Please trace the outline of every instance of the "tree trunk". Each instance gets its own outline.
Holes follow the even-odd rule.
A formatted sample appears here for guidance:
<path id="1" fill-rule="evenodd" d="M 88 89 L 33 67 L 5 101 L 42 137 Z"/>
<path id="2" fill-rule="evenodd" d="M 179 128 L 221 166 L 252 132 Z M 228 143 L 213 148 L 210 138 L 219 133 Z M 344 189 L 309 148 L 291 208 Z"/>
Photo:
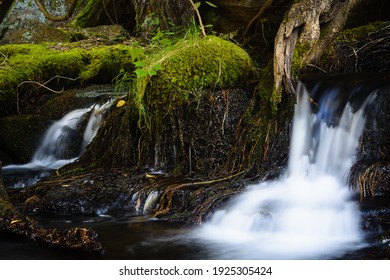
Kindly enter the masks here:
<path id="1" fill-rule="evenodd" d="M 130 31 L 135 30 L 135 15 L 134 6 L 132 1 L 124 0 L 89 0 L 87 5 L 82 9 L 72 22 L 75 25 L 81 27 L 92 27 L 100 25 L 106 25 L 117 24 L 121 25 L 126 29 Z"/>
<path id="2" fill-rule="evenodd" d="M 144 35 L 150 32 L 159 28 L 163 30 L 169 30 L 171 26 L 185 26 L 189 24 L 194 12 L 189 1 L 185 0 L 172 0 L 168 1 L 152 0 L 133 0 L 136 12 L 136 21 L 137 31 L 140 35 Z M 159 21 L 153 21 L 157 19 Z"/>

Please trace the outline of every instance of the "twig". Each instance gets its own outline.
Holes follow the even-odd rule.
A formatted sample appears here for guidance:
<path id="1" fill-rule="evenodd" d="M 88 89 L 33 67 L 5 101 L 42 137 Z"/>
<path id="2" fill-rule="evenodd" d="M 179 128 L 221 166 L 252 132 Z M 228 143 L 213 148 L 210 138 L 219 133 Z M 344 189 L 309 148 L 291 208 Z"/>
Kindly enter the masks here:
<path id="1" fill-rule="evenodd" d="M 262 6 L 258 13 L 254 16 L 248 24 L 244 33 L 243 35 L 245 38 L 247 34 L 252 26 L 257 20 L 263 16 L 265 12 L 271 5 L 273 1 L 274 0 L 267 0 Z"/>
<path id="2" fill-rule="evenodd" d="M 198 8 L 192 0 L 188 0 L 191 4 L 198 18 L 202 33 L 203 36 L 206 37 L 206 34 L 204 26 L 202 20 L 201 16 L 199 12 Z"/>
<path id="3" fill-rule="evenodd" d="M 190 182 L 180 184 L 171 186 L 167 188 L 161 196 L 160 201 L 160 209 L 162 210 L 158 210 L 153 216 L 155 217 L 166 214 L 169 210 L 172 200 L 173 192 L 176 190 L 187 187 L 192 187 L 197 186 L 214 184 L 232 179 L 245 173 L 248 170 L 244 170 L 244 171 L 239 172 L 229 176 L 211 180 L 206 181 Z M 168 204 L 165 208 L 161 209 L 163 207 L 162 204 L 162 199 L 164 198 L 166 197 Z"/>

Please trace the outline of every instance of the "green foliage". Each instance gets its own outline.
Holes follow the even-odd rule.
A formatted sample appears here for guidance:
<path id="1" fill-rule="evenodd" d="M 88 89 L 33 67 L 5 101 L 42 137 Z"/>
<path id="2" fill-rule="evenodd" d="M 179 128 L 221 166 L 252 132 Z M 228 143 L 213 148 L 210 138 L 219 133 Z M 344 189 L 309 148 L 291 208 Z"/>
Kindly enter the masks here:
<path id="1" fill-rule="evenodd" d="M 214 8 L 218 8 L 216 5 L 211 2 L 207 1 L 204 1 L 206 4 Z M 194 4 L 197 9 L 199 9 L 200 5 L 201 7 L 202 2 L 198 2 L 194 3 Z"/>
<path id="2" fill-rule="evenodd" d="M 115 86 L 114 90 L 115 92 L 118 96 L 124 93 L 128 93 L 131 89 L 131 86 L 133 82 L 133 75 L 132 75 L 127 71 L 123 69 L 121 69 L 119 73 L 113 80 L 114 86 Z"/>

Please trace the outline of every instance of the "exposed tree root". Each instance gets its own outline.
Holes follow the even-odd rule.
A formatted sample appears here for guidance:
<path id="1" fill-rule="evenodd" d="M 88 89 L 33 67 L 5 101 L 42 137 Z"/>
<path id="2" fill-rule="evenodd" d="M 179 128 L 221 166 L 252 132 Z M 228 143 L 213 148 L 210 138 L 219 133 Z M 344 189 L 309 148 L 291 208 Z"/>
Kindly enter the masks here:
<path id="1" fill-rule="evenodd" d="M 170 185 L 166 187 L 160 198 L 160 202 L 159 206 L 154 215 L 154 217 L 157 217 L 165 215 L 169 213 L 171 207 L 173 195 L 175 192 L 181 189 L 192 187 L 196 187 L 200 186 L 216 184 L 217 183 L 230 180 L 245 173 L 247 171 L 241 171 L 241 172 L 225 177 L 212 180 L 203 181 L 189 182 L 177 184 Z"/>
<path id="2" fill-rule="evenodd" d="M 252 27 L 255 23 L 261 19 L 267 10 L 272 4 L 274 0 L 266 0 L 266 1 L 258 12 L 251 20 L 248 24 L 243 35 L 244 37 L 245 38 Z"/>
<path id="3" fill-rule="evenodd" d="M 36 88 L 43 88 L 53 93 L 61 93 L 63 92 L 63 88 L 59 91 L 53 90 L 46 85 L 55 79 L 64 79 L 72 81 L 76 81 L 80 79 L 81 78 L 74 78 L 66 77 L 58 75 L 55 75 L 44 83 L 40 83 L 36 81 L 24 81 L 17 85 L 16 91 L 17 103 L 16 101 L 17 110 L 18 114 L 22 114 L 20 113 L 19 100 L 19 87 L 25 84 L 31 84 L 39 86 Z"/>
<path id="4" fill-rule="evenodd" d="M 357 189 L 359 189 L 360 193 L 361 199 L 369 198 L 382 195 L 380 194 L 389 192 L 390 168 L 390 162 L 382 161 L 378 161 L 364 168 L 360 167 L 359 170 L 359 164 L 355 164 L 352 169 L 349 177 L 349 181 L 350 185 Z"/>
<path id="5" fill-rule="evenodd" d="M 300 69 L 319 58 L 327 49 L 326 47 L 343 28 L 348 17 L 349 12 L 360 0 L 348 0 L 344 1 L 324 0 L 300 0 L 293 4 L 279 28 L 275 41 L 274 56 L 274 92 L 272 101 L 276 104 L 280 102 L 282 87 L 284 86 L 285 90 L 290 93 L 294 92 L 293 75 L 297 75 Z"/>

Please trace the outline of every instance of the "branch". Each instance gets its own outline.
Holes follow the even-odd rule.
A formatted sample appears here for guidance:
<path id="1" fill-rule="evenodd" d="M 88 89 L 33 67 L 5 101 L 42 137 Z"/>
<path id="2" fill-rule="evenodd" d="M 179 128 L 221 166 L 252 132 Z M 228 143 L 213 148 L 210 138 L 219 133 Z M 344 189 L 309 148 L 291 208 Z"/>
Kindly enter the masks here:
<path id="1" fill-rule="evenodd" d="M 204 26 L 202 20 L 201 16 L 199 12 L 198 8 L 192 0 L 188 0 L 191 4 L 198 18 L 202 33 L 203 36 L 206 37 L 206 34 Z"/>

